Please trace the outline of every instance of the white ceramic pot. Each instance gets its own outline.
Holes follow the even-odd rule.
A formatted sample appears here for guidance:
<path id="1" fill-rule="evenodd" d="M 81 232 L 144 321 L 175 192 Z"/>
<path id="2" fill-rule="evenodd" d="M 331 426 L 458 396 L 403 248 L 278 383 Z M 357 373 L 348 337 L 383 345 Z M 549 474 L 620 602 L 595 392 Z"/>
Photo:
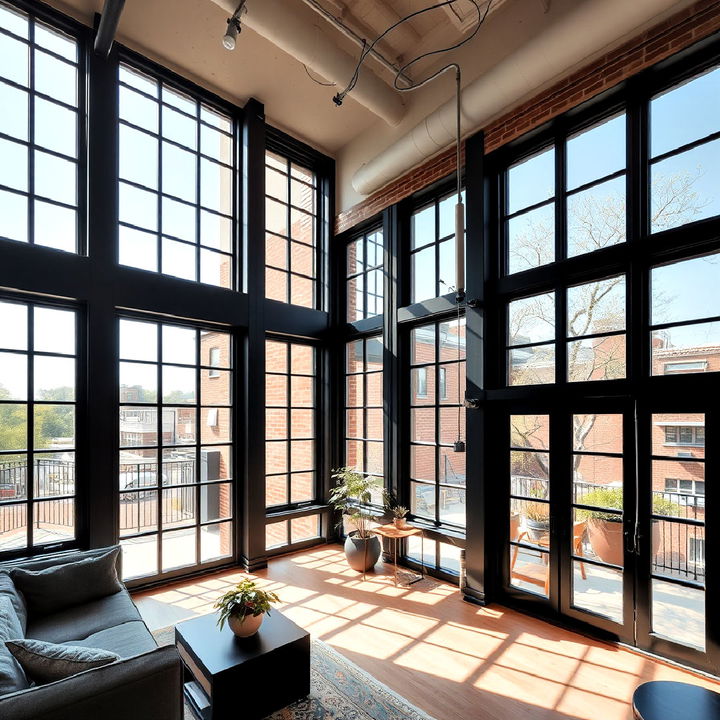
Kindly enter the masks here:
<path id="1" fill-rule="evenodd" d="M 228 624 L 234 634 L 238 637 L 249 637 L 257 633 L 262 623 L 264 616 L 264 612 L 257 616 L 250 615 L 246 615 L 242 620 L 234 616 L 230 616 L 228 619 Z"/>

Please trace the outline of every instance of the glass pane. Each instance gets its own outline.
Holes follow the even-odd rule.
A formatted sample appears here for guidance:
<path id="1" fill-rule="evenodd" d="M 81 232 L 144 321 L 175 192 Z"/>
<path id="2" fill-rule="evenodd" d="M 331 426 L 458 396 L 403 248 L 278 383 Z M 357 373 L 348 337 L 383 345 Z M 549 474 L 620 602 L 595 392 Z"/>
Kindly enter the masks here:
<path id="1" fill-rule="evenodd" d="M 121 537 L 149 531 L 157 530 L 157 491 L 140 491 L 142 492 L 121 493 L 119 505 L 120 533 Z"/>
<path id="2" fill-rule="evenodd" d="M 279 235 L 288 236 L 288 215 L 287 206 L 271 199 L 266 199 L 265 208 L 266 214 L 266 218 L 265 222 L 267 231 Z"/>
<path id="3" fill-rule="evenodd" d="M 266 524 L 266 551 L 274 548 L 283 546 L 288 544 L 288 522 L 286 521 L 277 522 Z"/>
<path id="4" fill-rule="evenodd" d="M 411 408 L 411 441 L 427 443 L 433 443 L 436 441 L 435 408 Z"/>
<path id="5" fill-rule="evenodd" d="M 158 573 L 157 556 L 158 540 L 156 535 L 121 540 L 121 545 L 123 556 L 122 563 L 124 580 L 152 575 Z"/>
<path id="6" fill-rule="evenodd" d="M 157 197 L 155 193 L 139 189 L 120 182 L 119 189 L 119 220 L 148 230 L 156 231 L 158 227 L 158 208 Z"/>
<path id="7" fill-rule="evenodd" d="M 677 517 L 704 520 L 705 516 L 705 463 L 692 461 L 652 460 L 652 512 L 656 515 L 670 517 Z M 683 457 L 682 452 L 677 452 L 678 457 Z M 692 457 L 692 453 L 688 452 L 688 456 Z"/>
<path id="8" fill-rule="evenodd" d="M 460 487 L 443 487 L 439 488 L 440 501 L 439 516 L 440 522 L 461 526 L 465 526 L 466 522 L 465 489 Z"/>
<path id="9" fill-rule="evenodd" d="M 624 169 L 626 164 L 626 116 L 621 114 L 585 130 L 569 139 L 567 143 L 567 189 L 571 190 L 585 184 Z"/>
<path id="10" fill-rule="evenodd" d="M 431 298 L 436 296 L 436 279 L 435 256 L 435 247 L 431 246 L 412 254 L 412 302 L 417 302 L 421 300 Z"/>
<path id="11" fill-rule="evenodd" d="M 196 355 L 197 349 L 197 332 L 195 329 L 168 325 L 162 326 L 162 341 L 163 345 L 162 358 L 164 362 L 194 365 L 197 359 Z"/>
<path id="12" fill-rule="evenodd" d="M 510 385 L 520 385 L 547 384 L 555 382 L 555 345 L 540 345 L 512 350 L 508 353 L 509 374 L 508 381 Z"/>
<path id="13" fill-rule="evenodd" d="M 510 442 L 512 447 L 537 449 L 542 450 L 549 450 L 549 415 L 511 415 L 510 420 L 511 438 Z"/>
<path id="14" fill-rule="evenodd" d="M 162 106 L 162 132 L 164 137 L 188 148 L 195 150 L 197 147 L 197 134 L 198 126 L 195 120 L 166 106 Z"/>
<path id="15" fill-rule="evenodd" d="M 158 143 L 157 139 L 145 133 L 126 126 L 121 125 L 119 130 L 120 136 L 120 151 L 119 156 L 120 177 L 152 189 L 158 189 Z"/>
<path id="16" fill-rule="evenodd" d="M 194 487 L 190 486 L 166 489 L 162 491 L 162 519 L 164 528 L 180 527 L 194 525 L 196 521 L 196 492 Z"/>
<path id="17" fill-rule="evenodd" d="M 284 505 L 288 503 L 287 475 L 275 475 L 266 477 L 266 507 L 270 507 Z"/>
<path id="18" fill-rule="evenodd" d="M 75 253 L 77 249 L 77 214 L 75 210 L 36 200 L 34 204 L 35 244 Z"/>
<path id="19" fill-rule="evenodd" d="M 612 453 L 623 453 L 622 431 L 623 427 L 623 416 L 618 414 L 581 414 L 573 416 L 573 449 L 577 451 Z"/>
<path id="20" fill-rule="evenodd" d="M 510 219 L 507 223 L 508 263 L 508 272 L 511 274 L 550 263 L 555 260 L 555 204 L 551 203 Z"/>
<path id="21" fill-rule="evenodd" d="M 188 528 L 186 529 L 176 530 L 162 534 L 162 570 L 166 571 L 181 567 L 193 565 L 197 563 L 196 542 L 196 528 Z"/>
<path id="22" fill-rule="evenodd" d="M 163 403 L 196 403 L 196 371 L 192 368 L 182 368 L 171 366 L 163 366 L 162 371 L 162 399 Z"/>
<path id="23" fill-rule="evenodd" d="M 0 550 L 5 551 L 27 547 L 27 508 L 26 504 L 18 504 L 5 506 L 1 508 L 2 511 L 3 523 L 0 527 Z"/>
<path id="24" fill-rule="evenodd" d="M 622 511 L 623 507 L 623 458 L 592 455 L 573 455 L 573 501 L 580 504 L 601 508 L 607 508 Z M 611 513 L 602 513 L 587 511 L 580 511 L 578 519 L 599 518 L 614 520 L 619 520 L 621 516 Z"/>
<path id="25" fill-rule="evenodd" d="M 291 405 L 295 407 L 313 407 L 315 403 L 314 393 L 316 388 L 313 377 L 299 376 L 291 376 Z"/>
<path id="26" fill-rule="evenodd" d="M 33 542 L 35 546 L 67 541 L 75 538 L 75 499 L 57 499 L 47 501 L 37 502 L 33 504 L 34 515 L 33 520 Z"/>
<path id="27" fill-rule="evenodd" d="M 537 550 L 516 546 L 510 546 L 510 585 L 519 589 L 546 597 L 549 593 L 549 580 L 550 566 L 548 553 Z"/>
<path id="28" fill-rule="evenodd" d="M 436 450 L 434 446 L 412 445 L 410 449 L 411 453 L 411 466 L 410 473 L 413 480 L 424 480 L 434 482 L 436 478 L 435 462 Z"/>
<path id="29" fill-rule="evenodd" d="M 715 68 L 675 87 L 654 98 L 650 103 L 651 133 L 650 139 L 653 157 L 658 156 L 690 142 L 700 139 L 720 129 L 720 68 Z M 682 123 L 677 122 L 678 117 L 684 118 Z"/>
<path id="30" fill-rule="evenodd" d="M 155 133 L 158 133 L 158 104 L 152 100 L 144 96 L 125 87 L 121 86 L 119 90 L 119 108 L 120 118 Z"/>
<path id="31" fill-rule="evenodd" d="M 205 210 L 200 210 L 200 243 L 209 247 L 226 252 L 232 252 L 232 229 L 233 225 L 231 219 Z"/>
<path id="32" fill-rule="evenodd" d="M 624 334 L 605 337 L 599 337 L 577 341 L 569 342 L 567 350 L 568 378 L 570 382 L 577 382 L 618 379 L 626 377 L 626 339 Z"/>
<path id="33" fill-rule="evenodd" d="M 28 152 L 26 147 L 17 143 L 4 139 L 0 139 L 0 157 L 4 158 L 0 166 L 0 184 L 22 191 L 27 191 L 28 187 Z"/>
<path id="34" fill-rule="evenodd" d="M 27 384 L 28 380 L 28 367 L 27 356 L 24 354 L 0 352 L 0 400 L 27 400 L 28 390 Z"/>
<path id="35" fill-rule="evenodd" d="M 27 406 L 23 404 L 16 404 L 2 403 L 0 406 L 0 450 L 8 451 L 21 450 L 26 449 L 28 445 L 27 440 Z M 5 457 L 4 460 L 11 462 L 10 458 Z"/>
<path id="36" fill-rule="evenodd" d="M 277 375 L 266 375 L 266 406 L 284 407 L 287 406 L 287 400 L 288 380 L 286 377 Z"/>
<path id="37" fill-rule="evenodd" d="M 40 307 L 36 307 L 34 311 L 34 347 L 35 351 L 49 352 L 65 354 L 75 354 L 75 312 L 71 311 Z"/>
<path id="38" fill-rule="evenodd" d="M 461 552 L 461 548 L 445 543 L 440 543 L 440 564 L 441 568 L 457 574 L 460 572 Z"/>
<path id="39" fill-rule="evenodd" d="M 200 162 L 201 179 L 200 196 L 200 203 L 205 207 L 227 215 L 231 214 L 233 210 L 233 174 L 231 169 L 217 163 L 202 158 Z"/>
<path id="40" fill-rule="evenodd" d="M 287 456 L 288 450 L 288 443 L 284 441 L 275 441 L 271 442 L 266 442 L 266 473 L 270 474 L 275 473 L 282 473 L 288 471 L 288 460 Z"/>
<path id="41" fill-rule="evenodd" d="M 291 459 L 290 470 L 293 472 L 299 472 L 311 470 L 315 467 L 315 444 L 313 440 L 304 441 L 292 441 L 290 444 L 290 451 Z"/>
<path id="42" fill-rule="evenodd" d="M 72 448 L 75 444 L 75 408 L 71 405 L 58 405 L 45 404 L 34 406 L 34 446 L 35 450 L 44 449 L 53 449 Z"/>
<path id="43" fill-rule="evenodd" d="M 49 149 L 73 157 L 77 155 L 77 114 L 52 102 L 47 101 L 40 98 L 35 98 L 35 143 Z"/>
<path id="44" fill-rule="evenodd" d="M 412 536 L 407 539 L 406 548 L 406 556 L 411 559 L 417 562 L 421 562 L 427 567 L 434 567 L 436 562 L 436 543 L 437 542 L 416 536 Z"/>
<path id="45" fill-rule="evenodd" d="M 21 242 L 28 242 L 28 202 L 26 197 L 13 193 L 5 191 L 0 191 L 0 236 L 13 240 Z"/>
<path id="46" fill-rule="evenodd" d="M 651 232 L 658 232 L 717 215 L 720 211 L 720 193 L 718 189 L 720 182 L 720 140 L 714 140 L 651 165 Z"/>
<path id="47" fill-rule="evenodd" d="M 714 363 L 718 353 L 714 348 L 720 345 L 720 322 L 710 322 L 674 327 L 670 327 L 655 331 L 651 334 L 652 350 L 652 375 L 688 374 L 693 373 L 718 371 L 718 366 Z"/>
<path id="48" fill-rule="evenodd" d="M 703 459 L 705 455 L 705 415 L 701 413 L 664 413 L 666 414 L 652 414 L 652 454 L 657 456 L 678 457 L 693 459 Z"/>
<path id="49" fill-rule="evenodd" d="M 36 49 L 34 56 L 34 86 L 37 91 L 43 94 L 48 95 L 69 105 L 77 105 L 77 68 Z"/>
<path id="50" fill-rule="evenodd" d="M 664 580 L 652 579 L 652 631 L 673 641 L 685 645 L 701 649 L 705 649 L 705 592 L 700 589 L 685 587 Z"/>
<path id="51" fill-rule="evenodd" d="M 70 495 L 75 493 L 75 453 L 58 453 L 36 454 L 34 458 L 34 490 L 36 498 Z"/>
<path id="52" fill-rule="evenodd" d="M 157 401 L 157 369 L 155 365 L 126 362 L 120 362 L 120 402 L 153 403 Z"/>
<path id="53" fill-rule="evenodd" d="M 120 331 L 120 357 L 124 359 L 157 361 L 158 326 L 154 323 L 122 319 L 119 323 Z"/>
<path id="54" fill-rule="evenodd" d="M 625 275 L 620 275 L 611 278 L 568 288 L 567 324 L 569 337 L 581 337 L 586 335 L 625 330 Z"/>
<path id="55" fill-rule="evenodd" d="M 231 410 L 228 408 L 213 408 L 201 408 L 201 442 L 206 443 L 228 442 L 232 439 L 231 416 Z"/>
<path id="56" fill-rule="evenodd" d="M 301 518 L 295 518 L 290 521 L 291 543 L 296 543 L 311 539 L 319 536 L 319 516 L 309 516 Z"/>
<path id="57" fill-rule="evenodd" d="M 432 324 L 417 328 L 411 331 L 411 364 L 421 364 L 435 361 L 436 325 Z"/>
<path id="58" fill-rule="evenodd" d="M 410 482 L 410 491 L 411 495 L 410 500 L 410 510 L 413 515 L 426 518 L 435 519 L 436 507 L 436 489 L 435 485 Z"/>
<path id="59" fill-rule="evenodd" d="M 34 399 L 40 401 L 71 402 L 75 400 L 75 383 L 76 377 L 75 360 L 70 358 L 35 356 L 34 361 Z"/>
<path id="60" fill-rule="evenodd" d="M 588 189 L 569 196 L 567 200 L 567 230 L 568 256 L 572 257 L 621 243 L 626 241 L 626 178 L 622 176 L 596 185 Z"/>
<path id="61" fill-rule="evenodd" d="M 74 39 L 40 23 L 35 23 L 35 28 L 34 39 L 37 44 L 42 47 L 73 62 L 77 62 L 77 45 Z"/>
<path id="62" fill-rule="evenodd" d="M 28 38 L 28 20 L 25 14 L 19 12 L 11 6 L 0 5 L 0 25 L 5 29 L 21 37 Z"/>
<path id="63" fill-rule="evenodd" d="M 37 150 L 34 153 L 34 170 L 35 190 L 37 194 L 62 203 L 73 205 L 77 204 L 77 166 L 74 162 L 56 157 Z"/>
<path id="64" fill-rule="evenodd" d="M 622 570 L 597 566 L 573 560 L 573 606 L 608 618 L 618 623 L 623 623 L 623 575 Z"/>
<path id="65" fill-rule="evenodd" d="M 162 192 L 172 195 L 190 202 L 196 202 L 197 196 L 197 178 L 196 157 L 194 153 L 179 148 L 167 142 L 162 142 Z"/>
<path id="66" fill-rule="evenodd" d="M 315 474 L 310 471 L 305 473 L 294 473 L 290 475 L 291 483 L 291 503 L 308 502 L 315 499 Z"/>
<path id="67" fill-rule="evenodd" d="M 189 242 L 195 242 L 196 236 L 196 211 L 194 207 L 183 202 L 180 202 L 163 196 L 162 201 L 162 232 L 167 235 L 170 235 Z"/>
<path id="68" fill-rule="evenodd" d="M 513 301 L 508 304 L 508 344 L 512 346 L 554 340 L 555 336 L 555 293 L 546 293 Z"/>
<path id="69" fill-rule="evenodd" d="M 0 118 L 0 132 L 22 140 L 27 140 L 28 132 L 28 104 L 29 98 L 27 92 L 4 83 L 0 81 L 0 105 L 5 109 Z"/>
<path id="70" fill-rule="evenodd" d="M 720 294 L 717 281 L 720 271 L 720 252 L 679 262 L 653 268 L 651 272 L 652 301 L 651 324 L 682 322 L 720 315 Z"/>
<path id="71" fill-rule="evenodd" d="M 555 194 L 554 179 L 555 172 L 554 168 L 555 158 L 554 148 L 551 147 L 510 167 L 507 172 L 507 213 L 509 214 L 551 198 Z"/>
<path id="72" fill-rule="evenodd" d="M 411 248 L 413 249 L 421 247 L 430 243 L 434 243 L 436 239 L 435 219 L 436 215 L 435 205 L 434 204 L 412 214 L 412 243 Z"/>
<path id="73" fill-rule="evenodd" d="M 207 562 L 232 555 L 233 537 L 233 522 L 226 522 L 200 527 L 200 534 L 201 562 Z"/>
<path id="74" fill-rule="evenodd" d="M 545 499 L 549 498 L 549 477 L 550 457 L 549 453 L 525 451 L 510 451 L 511 490 L 512 495 L 530 498 Z"/>
<path id="75" fill-rule="evenodd" d="M 705 530 L 703 526 L 685 524 L 663 520 L 655 520 L 652 524 L 652 570 L 653 574 L 697 582 L 704 584 L 705 578 L 705 551 L 706 545 Z"/>
<path id="76" fill-rule="evenodd" d="M 162 245 L 162 273 L 183 279 L 192 280 L 196 280 L 197 276 L 197 263 L 196 250 L 194 246 L 163 238 Z"/>

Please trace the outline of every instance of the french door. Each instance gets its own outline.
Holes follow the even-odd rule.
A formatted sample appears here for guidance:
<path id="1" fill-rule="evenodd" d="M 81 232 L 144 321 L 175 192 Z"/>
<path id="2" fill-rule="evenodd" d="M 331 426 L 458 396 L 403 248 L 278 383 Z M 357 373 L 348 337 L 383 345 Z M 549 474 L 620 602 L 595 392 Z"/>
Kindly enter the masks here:
<path id="1" fill-rule="evenodd" d="M 561 409 L 525 408 L 523 413 L 507 413 L 509 518 L 503 577 L 506 595 L 522 604 L 531 604 L 598 629 L 626 643 L 717 673 L 715 630 L 710 612 L 715 592 L 706 579 L 713 576 L 713 527 L 707 527 L 715 502 L 712 478 L 719 476 L 712 448 L 718 441 L 711 408 L 702 400 L 692 403 L 636 403 L 626 398 L 582 401 Z"/>

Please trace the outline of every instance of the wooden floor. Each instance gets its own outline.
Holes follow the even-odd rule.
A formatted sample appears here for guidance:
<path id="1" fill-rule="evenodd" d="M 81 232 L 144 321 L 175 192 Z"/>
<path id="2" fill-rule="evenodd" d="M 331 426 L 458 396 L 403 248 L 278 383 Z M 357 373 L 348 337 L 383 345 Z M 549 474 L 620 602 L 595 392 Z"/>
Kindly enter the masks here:
<path id="1" fill-rule="evenodd" d="M 280 594 L 282 612 L 438 720 L 483 720 L 583 718 L 589 720 L 630 720 L 630 699 L 637 684 L 651 679 L 680 680 L 720 689 L 701 677 L 658 662 L 636 653 L 586 638 L 500 606 L 478 607 L 462 601 L 456 587 L 430 579 L 407 588 L 394 588 L 390 572 L 381 569 L 364 580 L 348 568 L 341 547 L 329 545 L 270 561 L 269 568 L 257 574 L 262 584 Z M 230 571 L 136 595 L 136 603 L 152 630 L 195 615 L 210 612 L 215 599 L 245 575 L 237 571 Z"/>

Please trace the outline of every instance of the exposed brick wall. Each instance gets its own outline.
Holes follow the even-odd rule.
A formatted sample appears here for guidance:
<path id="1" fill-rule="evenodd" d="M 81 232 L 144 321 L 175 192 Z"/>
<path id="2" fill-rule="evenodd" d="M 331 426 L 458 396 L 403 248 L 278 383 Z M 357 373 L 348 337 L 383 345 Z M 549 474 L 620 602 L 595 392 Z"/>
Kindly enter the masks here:
<path id="1" fill-rule="evenodd" d="M 720 0 L 701 0 L 569 76 L 485 127 L 486 152 L 490 152 L 536 127 L 610 88 L 646 68 L 720 30 Z M 334 232 L 343 232 L 393 204 L 455 171 L 455 148 L 451 147 L 383 188 L 352 208 L 337 215 Z M 464 162 L 464 145 L 460 162 Z"/>

